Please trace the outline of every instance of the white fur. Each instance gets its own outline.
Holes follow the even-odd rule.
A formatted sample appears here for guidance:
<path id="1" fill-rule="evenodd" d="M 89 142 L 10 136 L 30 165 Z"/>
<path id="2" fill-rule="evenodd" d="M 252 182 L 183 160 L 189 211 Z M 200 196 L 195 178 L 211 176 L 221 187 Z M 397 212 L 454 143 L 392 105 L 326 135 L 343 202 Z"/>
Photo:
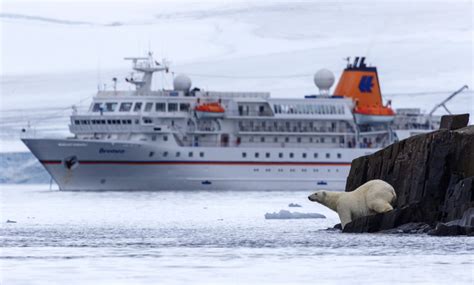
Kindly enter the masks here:
<path id="1" fill-rule="evenodd" d="M 393 210 L 392 203 L 394 203 L 396 199 L 396 194 L 393 187 L 383 180 L 372 180 L 367 182 L 351 192 L 340 192 L 318 191 L 308 197 L 309 200 L 320 203 L 337 212 L 341 221 L 342 229 L 348 223 L 357 218 L 364 216 L 387 212 Z"/>

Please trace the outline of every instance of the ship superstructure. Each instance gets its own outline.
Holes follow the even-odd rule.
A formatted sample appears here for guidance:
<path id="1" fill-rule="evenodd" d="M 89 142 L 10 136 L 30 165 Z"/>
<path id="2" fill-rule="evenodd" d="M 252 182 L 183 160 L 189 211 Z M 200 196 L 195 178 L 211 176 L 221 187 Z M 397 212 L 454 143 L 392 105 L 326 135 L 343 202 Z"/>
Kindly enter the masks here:
<path id="1" fill-rule="evenodd" d="M 376 68 L 366 66 L 363 58 L 358 58 L 345 69 L 332 96 L 329 91 L 335 77 L 328 70 L 322 70 L 315 75 L 315 82 L 321 90 L 320 94 L 297 98 L 277 99 L 264 92 L 231 92 L 207 91 L 192 87 L 191 79 L 184 75 L 175 76 L 173 90 L 151 90 L 153 73 L 169 71 L 166 64 L 156 62 L 150 53 L 148 57 L 126 58 L 132 61 L 134 71 L 142 74 L 141 78 L 132 77 L 125 80 L 136 87 L 134 91 L 102 90 L 94 97 L 88 111 L 84 113 L 73 112 L 70 119 L 70 130 L 72 137 L 61 139 L 35 138 L 23 138 L 24 142 L 45 167 L 62 190 L 289 190 L 316 189 L 343 190 L 351 162 L 354 158 L 371 153 L 399 139 L 438 128 L 439 117 L 423 115 L 417 110 L 400 110 L 401 117 L 387 104 L 383 105 Z"/>

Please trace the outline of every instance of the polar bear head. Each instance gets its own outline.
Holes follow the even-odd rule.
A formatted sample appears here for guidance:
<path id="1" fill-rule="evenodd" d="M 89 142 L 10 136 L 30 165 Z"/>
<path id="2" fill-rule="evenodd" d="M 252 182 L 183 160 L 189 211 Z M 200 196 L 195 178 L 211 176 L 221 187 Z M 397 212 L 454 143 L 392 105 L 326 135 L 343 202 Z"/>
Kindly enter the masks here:
<path id="1" fill-rule="evenodd" d="M 315 202 L 321 203 L 324 204 L 325 200 L 325 199 L 327 195 L 326 191 L 322 190 L 318 191 L 317 191 L 309 196 L 308 197 L 309 200 Z"/>

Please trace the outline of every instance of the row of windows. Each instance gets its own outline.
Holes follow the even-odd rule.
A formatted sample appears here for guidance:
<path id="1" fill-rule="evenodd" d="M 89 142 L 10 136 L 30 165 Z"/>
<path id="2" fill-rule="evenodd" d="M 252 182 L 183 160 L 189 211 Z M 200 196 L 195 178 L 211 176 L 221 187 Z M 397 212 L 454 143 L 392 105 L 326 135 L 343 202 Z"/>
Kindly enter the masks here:
<path id="1" fill-rule="evenodd" d="M 273 139 L 266 137 L 250 137 L 248 138 L 248 142 L 263 142 L 261 143 L 268 142 L 272 142 L 276 143 L 281 142 L 289 143 L 291 142 L 302 143 L 303 139 L 301 137 L 291 138 L 290 140 L 290 137 L 280 138 L 275 136 Z M 338 142 L 336 137 L 332 137 L 331 139 L 326 141 L 326 137 L 309 137 L 306 141 L 310 143 L 323 143 L 330 142 L 334 143 Z M 340 137 L 339 141 L 340 143 L 344 143 L 344 138 Z"/>
<path id="2" fill-rule="evenodd" d="M 305 104 L 274 104 L 273 106 L 275 114 L 344 114 L 344 105 L 327 105 Z"/>
<path id="3" fill-rule="evenodd" d="M 299 170 L 302 172 L 308 172 L 308 170 L 307 168 L 303 168 Z M 254 168 L 253 171 L 256 172 L 260 172 L 261 169 L 259 168 Z M 267 168 L 266 167 L 265 172 L 271 172 L 272 170 L 271 168 Z M 282 168 L 277 169 L 278 172 L 282 172 L 286 171 Z M 296 172 L 296 169 L 292 168 L 288 170 L 290 171 L 288 172 Z M 313 172 L 319 172 L 319 169 L 317 168 L 313 168 Z M 328 167 L 327 172 L 331 172 L 331 169 L 329 168 Z M 339 169 L 336 168 L 335 172 L 339 172 Z"/>
<path id="4" fill-rule="evenodd" d="M 189 111 L 190 107 L 190 103 L 171 103 L 161 102 L 155 103 L 149 102 L 145 103 L 141 102 L 122 102 L 119 107 L 119 103 L 115 102 L 106 102 L 104 103 L 93 103 L 92 108 L 92 112 L 114 112 L 118 109 L 119 112 L 129 112 L 133 110 L 133 112 L 141 112 L 139 111 L 150 112 L 154 111 L 157 112 L 185 112 Z"/>
<path id="5" fill-rule="evenodd" d="M 164 157 L 168 157 L 170 155 L 168 151 L 166 151 L 162 153 L 163 158 Z M 188 157 L 192 157 L 194 156 L 194 152 L 190 151 L 192 152 L 188 152 Z M 181 157 L 181 152 L 176 152 L 175 155 L 175 157 Z M 199 157 L 201 157 L 201 158 L 205 156 L 204 152 L 199 152 Z M 153 157 L 155 153 L 154 152 L 150 152 L 149 155 L 149 157 Z"/>
<path id="6" fill-rule="evenodd" d="M 295 154 L 291 152 L 287 154 L 289 158 L 295 158 Z M 255 158 L 259 158 L 260 157 L 260 153 L 259 152 L 255 152 L 254 155 Z M 267 152 L 265 154 L 265 158 L 271 158 L 271 153 Z M 284 158 L 284 153 L 280 152 L 279 154 L 278 152 L 278 158 Z M 308 157 L 307 153 L 302 153 L 301 156 L 301 158 L 308 158 Z M 246 152 L 242 152 L 242 157 L 245 158 L 247 157 L 247 153 Z M 313 158 L 318 158 L 319 154 L 317 153 L 313 153 Z M 325 157 L 327 158 L 331 158 L 331 154 L 330 153 L 326 153 Z M 342 156 L 341 153 L 337 153 L 337 158 L 339 158 L 339 160 Z"/>
<path id="7" fill-rule="evenodd" d="M 168 151 L 166 151 L 162 153 L 163 158 L 164 157 L 168 157 L 170 155 Z M 255 151 L 254 155 L 255 159 L 260 157 L 260 153 Z M 264 154 L 266 158 L 270 158 L 272 154 L 268 152 Z M 188 152 L 188 157 L 192 157 L 194 156 L 194 152 L 190 151 L 192 152 Z M 176 152 L 174 157 L 181 157 L 181 152 Z M 206 153 L 202 152 L 199 152 L 199 157 L 204 157 Z M 289 158 L 293 158 L 295 157 L 294 153 L 290 153 L 288 154 Z M 308 158 L 307 153 L 302 153 L 301 157 L 304 158 Z M 242 157 L 244 158 L 248 157 L 246 152 L 242 152 Z M 278 155 L 279 158 L 284 158 L 284 154 L 280 152 Z M 318 158 L 318 153 L 313 153 L 313 158 Z M 326 158 L 331 158 L 330 153 L 326 153 Z M 337 158 L 341 158 L 343 156 L 339 153 L 337 153 Z M 154 156 L 154 152 L 150 152 L 150 157 Z"/>
<path id="8" fill-rule="evenodd" d="M 122 119 L 124 120 L 116 119 L 110 119 L 106 120 L 103 119 L 99 120 L 74 120 L 74 124 L 77 125 L 123 125 L 130 125 L 132 124 L 132 120 L 130 119 Z"/>

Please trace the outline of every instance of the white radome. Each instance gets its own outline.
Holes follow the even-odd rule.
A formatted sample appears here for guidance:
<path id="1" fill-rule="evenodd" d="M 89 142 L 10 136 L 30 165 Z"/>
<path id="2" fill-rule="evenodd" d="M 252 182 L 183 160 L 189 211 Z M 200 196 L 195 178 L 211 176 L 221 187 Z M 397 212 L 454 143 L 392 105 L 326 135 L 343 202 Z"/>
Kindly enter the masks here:
<path id="1" fill-rule="evenodd" d="M 188 76 L 183 74 L 179 74 L 174 78 L 173 83 L 174 90 L 178 91 L 182 91 L 187 92 L 189 91 L 192 85 L 192 81 L 191 80 Z"/>
<path id="2" fill-rule="evenodd" d="M 319 89 L 323 91 L 327 91 L 331 88 L 335 81 L 335 77 L 333 73 L 330 70 L 326 69 L 320 69 L 322 70 L 317 71 L 314 76 L 314 82 Z"/>

